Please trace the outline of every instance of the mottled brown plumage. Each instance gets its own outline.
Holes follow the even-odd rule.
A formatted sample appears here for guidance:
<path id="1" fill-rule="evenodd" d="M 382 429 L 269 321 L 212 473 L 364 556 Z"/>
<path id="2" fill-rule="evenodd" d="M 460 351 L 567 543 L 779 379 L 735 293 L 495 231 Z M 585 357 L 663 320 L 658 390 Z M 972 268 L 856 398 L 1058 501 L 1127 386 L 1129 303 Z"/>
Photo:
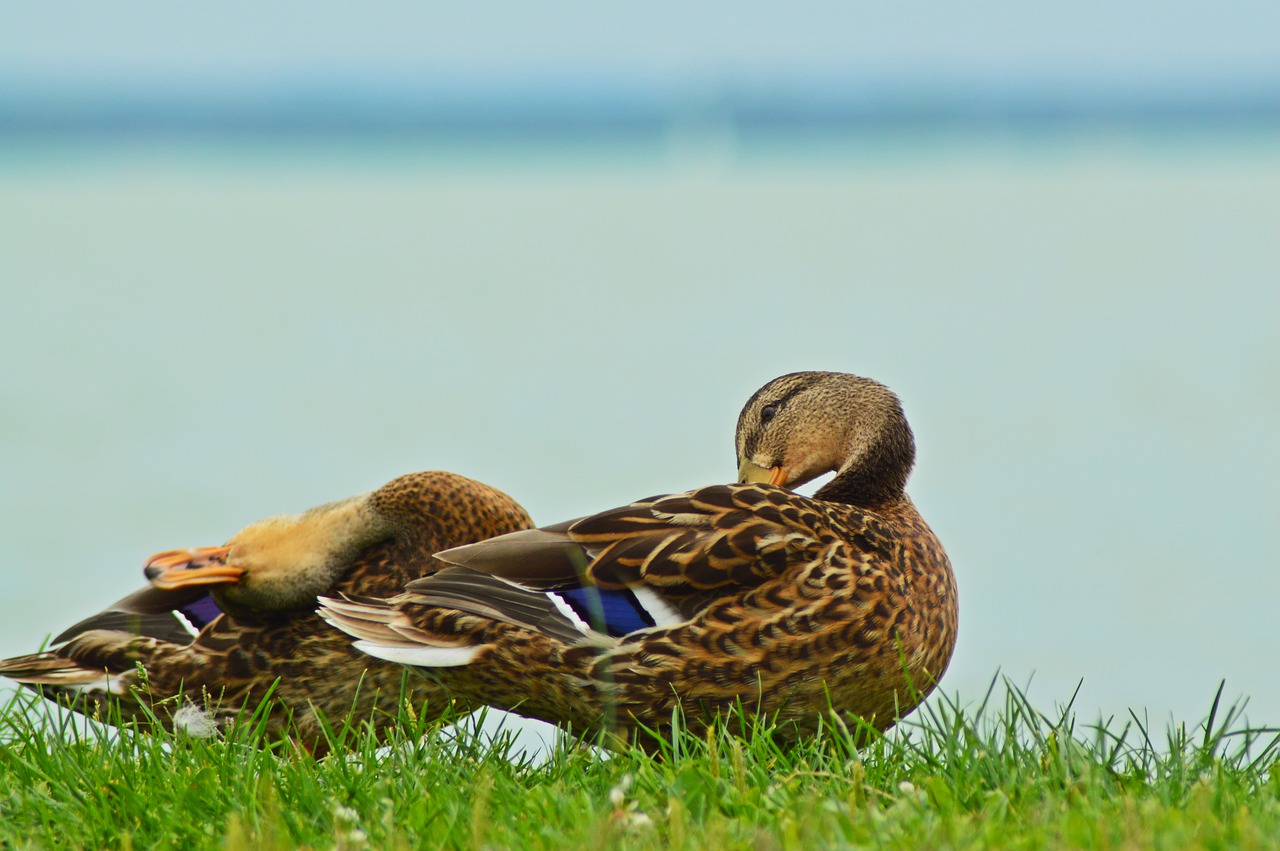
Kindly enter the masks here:
<path id="1" fill-rule="evenodd" d="M 270 690 L 273 698 L 267 724 L 279 732 L 290 716 L 303 743 L 317 752 L 326 748 L 316 712 L 337 723 L 353 712 L 360 719 L 397 714 L 404 669 L 361 654 L 315 614 L 315 594 L 389 595 L 442 567 L 432 553 L 533 525 L 526 512 L 506 494 L 462 476 L 439 471 L 405 475 L 368 494 L 312 509 L 300 515 L 271 518 L 243 529 L 225 547 L 163 553 L 148 561 L 147 574 L 158 587 L 146 588 L 62 633 L 52 651 L 0 661 L 0 674 L 42 689 L 46 695 L 88 715 L 100 712 L 108 702 L 145 727 L 149 708 L 166 727 L 210 719 L 221 725 L 245 707 L 252 711 Z M 208 594 L 226 615 L 206 606 L 212 618 L 194 638 L 173 612 L 190 612 Z M 432 715 L 444 711 L 452 698 L 419 681 L 412 697 Z"/>
<path id="2" fill-rule="evenodd" d="M 386 602 L 366 597 L 323 599 L 322 615 L 358 639 L 357 646 L 376 656 L 428 668 L 452 694 L 582 730 L 608 725 L 624 736 L 667 727 L 678 703 L 695 726 L 738 706 L 773 717 L 794 734 L 810 733 L 829 710 L 887 729 L 933 688 L 948 664 L 956 637 L 957 603 L 953 574 L 946 553 L 903 490 L 914 459 L 914 440 L 896 396 L 872 380 L 836 373 L 798 373 L 775 379 L 751 397 L 739 418 L 736 444 L 742 482 L 640 501 L 576 521 L 515 533 L 438 555 L 455 566 L 410 584 L 404 593 Z M 837 475 L 810 499 L 788 490 L 832 470 Z"/>

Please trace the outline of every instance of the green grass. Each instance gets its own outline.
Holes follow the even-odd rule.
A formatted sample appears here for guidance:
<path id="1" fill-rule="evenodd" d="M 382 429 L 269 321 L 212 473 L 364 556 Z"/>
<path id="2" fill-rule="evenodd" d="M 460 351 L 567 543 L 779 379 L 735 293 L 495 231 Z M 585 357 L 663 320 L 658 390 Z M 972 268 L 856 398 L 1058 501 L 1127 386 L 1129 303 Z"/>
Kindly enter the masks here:
<path id="1" fill-rule="evenodd" d="M 706 736 L 678 735 L 664 754 L 630 751 L 603 758 L 591 748 L 568 744 L 538 766 L 510 759 L 509 744 L 465 732 L 453 738 L 406 717 L 392 747 L 382 749 L 366 731 L 355 729 L 352 754 L 316 760 L 284 743 L 261 741 L 250 718 L 223 741 L 112 733 L 50 710 L 35 697 L 19 693 L 0 709 L 0 847 L 173 848 L 762 848 L 1271 848 L 1280 836 L 1280 741 L 1275 731 L 1244 728 L 1238 707 L 1223 707 L 1218 694 L 1200 726 L 1170 728 L 1157 738 L 1136 717 L 1106 725 L 1079 726 L 1068 708 L 1044 715 L 1006 683 L 973 708 L 936 700 L 888 735 L 854 746 L 864 732 L 828 727 L 818 739 L 786 749 L 763 731 L 739 740 L 716 730 Z"/>

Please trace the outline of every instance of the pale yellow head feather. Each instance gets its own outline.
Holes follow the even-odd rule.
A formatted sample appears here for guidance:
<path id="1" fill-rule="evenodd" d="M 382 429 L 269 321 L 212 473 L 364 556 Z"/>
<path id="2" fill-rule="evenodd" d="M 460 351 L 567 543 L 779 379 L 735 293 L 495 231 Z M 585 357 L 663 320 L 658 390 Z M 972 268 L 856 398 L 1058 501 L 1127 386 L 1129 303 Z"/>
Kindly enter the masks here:
<path id="1" fill-rule="evenodd" d="M 331 586 L 349 567 L 352 561 L 363 549 L 390 534 L 387 522 L 369 506 L 369 498 L 367 494 L 317 507 L 297 515 L 286 515 L 269 518 L 246 527 L 230 540 L 227 563 L 245 571 L 239 581 L 219 589 L 220 595 L 231 603 L 258 609 L 287 608 L 304 605 Z"/>

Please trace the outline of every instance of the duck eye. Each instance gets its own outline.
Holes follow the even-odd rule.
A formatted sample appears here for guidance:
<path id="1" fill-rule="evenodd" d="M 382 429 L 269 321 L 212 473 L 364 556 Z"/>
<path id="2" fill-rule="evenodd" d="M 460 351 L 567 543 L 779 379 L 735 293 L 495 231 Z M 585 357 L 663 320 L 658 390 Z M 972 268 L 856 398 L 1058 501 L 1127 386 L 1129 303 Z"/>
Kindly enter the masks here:
<path id="1" fill-rule="evenodd" d="M 765 424 L 772 420 L 777 413 L 778 407 L 776 404 L 770 404 L 763 407 L 760 413 L 761 423 Z"/>

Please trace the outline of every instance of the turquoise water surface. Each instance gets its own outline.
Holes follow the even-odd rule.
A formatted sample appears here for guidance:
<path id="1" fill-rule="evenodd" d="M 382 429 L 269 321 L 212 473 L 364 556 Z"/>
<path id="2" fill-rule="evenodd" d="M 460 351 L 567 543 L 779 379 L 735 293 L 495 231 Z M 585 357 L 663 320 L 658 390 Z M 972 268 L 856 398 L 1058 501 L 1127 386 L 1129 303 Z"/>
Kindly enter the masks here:
<path id="1" fill-rule="evenodd" d="M 1048 708 L 1083 683 L 1076 706 L 1089 718 L 1146 709 L 1154 720 L 1200 718 L 1224 677 L 1228 696 L 1249 695 L 1254 722 L 1279 722 L 1280 591 L 1280 140 L 1259 134 L 1170 138 L 1122 135 L 911 137 L 744 146 L 729 138 L 674 139 L 660 150 L 621 146 L 310 145 L 164 142 L 0 147 L 0 471 L 0 656 L 19 653 L 139 585 L 144 557 L 158 549 L 219 543 L 247 522 L 371 489 L 405 471 L 445 467 L 505 488 L 547 523 L 645 496 L 734 477 L 732 430 L 740 404 L 765 380 L 795 369 L 849 370 L 882 379 L 902 395 L 921 451 L 910 491 L 950 551 L 961 583 L 961 638 L 945 688 L 973 700 L 1000 670 Z"/>

